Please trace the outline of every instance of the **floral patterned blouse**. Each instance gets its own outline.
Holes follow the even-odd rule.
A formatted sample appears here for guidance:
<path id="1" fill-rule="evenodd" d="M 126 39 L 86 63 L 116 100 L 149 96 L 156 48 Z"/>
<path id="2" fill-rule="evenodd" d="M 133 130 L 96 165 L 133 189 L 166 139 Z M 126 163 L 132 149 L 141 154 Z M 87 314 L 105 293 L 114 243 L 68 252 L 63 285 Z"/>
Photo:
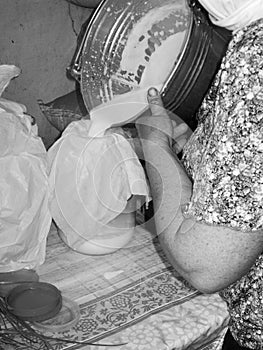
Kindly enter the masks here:
<path id="1" fill-rule="evenodd" d="M 198 126 L 184 149 L 183 162 L 186 169 L 193 180 L 193 194 L 187 210 L 187 215 L 194 216 L 196 220 L 212 225 L 221 225 L 253 234 L 253 231 L 263 230 L 263 20 L 261 19 L 235 33 L 229 45 L 228 50 L 213 84 L 198 113 Z M 260 349 L 263 342 L 263 255 L 261 255 L 250 270 L 247 275 L 220 293 L 227 302 L 231 318 L 230 327 L 234 338 L 243 346 L 253 349 Z"/>

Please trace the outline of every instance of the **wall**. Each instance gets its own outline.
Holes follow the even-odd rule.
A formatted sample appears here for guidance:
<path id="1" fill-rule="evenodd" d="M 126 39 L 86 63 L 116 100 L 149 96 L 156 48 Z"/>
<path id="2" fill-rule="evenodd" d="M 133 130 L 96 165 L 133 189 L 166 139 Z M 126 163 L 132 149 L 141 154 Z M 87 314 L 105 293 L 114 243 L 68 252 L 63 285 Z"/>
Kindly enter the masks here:
<path id="1" fill-rule="evenodd" d="M 92 11 L 91 9 L 73 5 L 64 0 L 0 0 L 0 43 L 1 47 L 0 64 L 14 64 L 22 69 L 21 75 L 12 81 L 2 97 L 25 104 L 29 113 L 35 116 L 39 129 L 39 133 L 47 147 L 54 141 L 58 134 L 56 130 L 49 124 L 42 114 L 37 103 L 37 99 L 42 99 L 45 103 L 71 91 L 75 88 L 75 80 L 67 78 L 66 69 L 70 63 L 75 51 L 77 42 L 77 37 L 83 24 L 89 17 Z"/>

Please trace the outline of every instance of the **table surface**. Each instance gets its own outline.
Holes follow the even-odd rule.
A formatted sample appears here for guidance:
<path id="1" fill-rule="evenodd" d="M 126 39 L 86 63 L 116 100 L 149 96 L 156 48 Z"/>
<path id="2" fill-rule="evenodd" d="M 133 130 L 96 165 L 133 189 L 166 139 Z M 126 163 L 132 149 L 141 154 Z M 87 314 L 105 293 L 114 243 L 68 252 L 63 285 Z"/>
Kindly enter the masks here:
<path id="1" fill-rule="evenodd" d="M 70 329 L 63 332 L 56 333 L 52 332 L 52 336 L 83 343 L 90 342 L 109 345 L 126 344 L 117 346 L 92 346 L 84 344 L 53 342 L 54 349 L 92 349 L 97 350 L 113 348 L 123 350 L 167 350 L 200 349 L 214 341 L 216 337 L 224 332 L 228 322 L 228 317 L 225 303 L 221 299 L 218 294 L 204 295 L 198 292 L 182 279 L 170 265 L 162 251 L 156 238 L 142 226 L 137 226 L 132 243 L 112 254 L 100 256 L 89 256 L 75 252 L 62 242 L 57 232 L 55 225 L 52 225 L 48 238 L 46 262 L 38 269 L 40 281 L 51 283 L 61 290 L 63 296 L 76 302 L 80 308 L 80 318 L 76 325 Z"/>

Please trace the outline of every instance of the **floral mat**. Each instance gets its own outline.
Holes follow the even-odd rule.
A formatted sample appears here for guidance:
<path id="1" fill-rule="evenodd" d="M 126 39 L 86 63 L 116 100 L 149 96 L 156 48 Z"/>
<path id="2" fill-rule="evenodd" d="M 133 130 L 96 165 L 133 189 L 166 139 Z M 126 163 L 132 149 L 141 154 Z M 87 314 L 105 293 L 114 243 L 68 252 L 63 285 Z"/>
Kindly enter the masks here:
<path id="1" fill-rule="evenodd" d="M 80 305 L 81 317 L 79 321 L 73 329 L 67 332 L 64 332 L 63 337 L 69 339 L 73 339 L 77 336 L 78 340 L 83 341 L 97 341 L 137 322 L 153 314 L 177 304 L 182 303 L 198 295 L 197 291 L 193 289 L 180 278 L 175 276 L 171 270 L 166 270 L 148 277 L 144 281 L 140 281 L 129 286 L 118 292 L 87 303 Z M 81 346 L 67 347 L 65 349 L 76 349 Z"/>
<path id="2" fill-rule="evenodd" d="M 205 296 L 198 292 L 185 282 L 169 264 L 155 238 L 150 237 L 148 232 L 142 229 L 137 232 L 132 245 L 113 254 L 98 257 L 87 256 L 74 252 L 63 243 L 53 226 L 49 237 L 46 263 L 39 270 L 40 280 L 54 284 L 61 290 L 63 296 L 79 304 L 80 314 L 78 322 L 68 330 L 61 332 L 45 332 L 44 335 L 62 340 L 49 340 L 50 348 L 41 341 L 37 343 L 37 349 L 69 350 L 78 349 L 102 350 L 110 348 L 125 350 L 150 350 L 187 349 L 188 345 L 203 340 L 213 340 L 227 324 L 227 313 L 224 304 L 217 295 Z M 18 345 L 14 349 L 24 350 L 33 349 L 32 344 L 26 341 L 25 345 Z M 95 346 L 87 345 L 91 342 L 98 344 Z"/>

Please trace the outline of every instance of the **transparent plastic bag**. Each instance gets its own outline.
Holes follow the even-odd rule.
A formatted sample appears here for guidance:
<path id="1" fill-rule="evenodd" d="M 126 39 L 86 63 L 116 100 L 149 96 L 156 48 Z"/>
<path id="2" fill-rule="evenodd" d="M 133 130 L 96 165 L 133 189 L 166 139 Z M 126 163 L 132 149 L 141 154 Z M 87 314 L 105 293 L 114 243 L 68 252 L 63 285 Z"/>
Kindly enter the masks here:
<path id="1" fill-rule="evenodd" d="M 49 192 L 48 188 L 47 169 L 47 153 L 41 138 L 37 136 L 37 126 L 31 124 L 32 118 L 26 114 L 26 107 L 21 104 L 1 98 L 0 99 L 0 272 L 6 272 L 13 271 L 25 268 L 30 269 L 34 269 L 45 261 L 46 240 L 51 224 L 51 217 L 48 207 Z"/>

